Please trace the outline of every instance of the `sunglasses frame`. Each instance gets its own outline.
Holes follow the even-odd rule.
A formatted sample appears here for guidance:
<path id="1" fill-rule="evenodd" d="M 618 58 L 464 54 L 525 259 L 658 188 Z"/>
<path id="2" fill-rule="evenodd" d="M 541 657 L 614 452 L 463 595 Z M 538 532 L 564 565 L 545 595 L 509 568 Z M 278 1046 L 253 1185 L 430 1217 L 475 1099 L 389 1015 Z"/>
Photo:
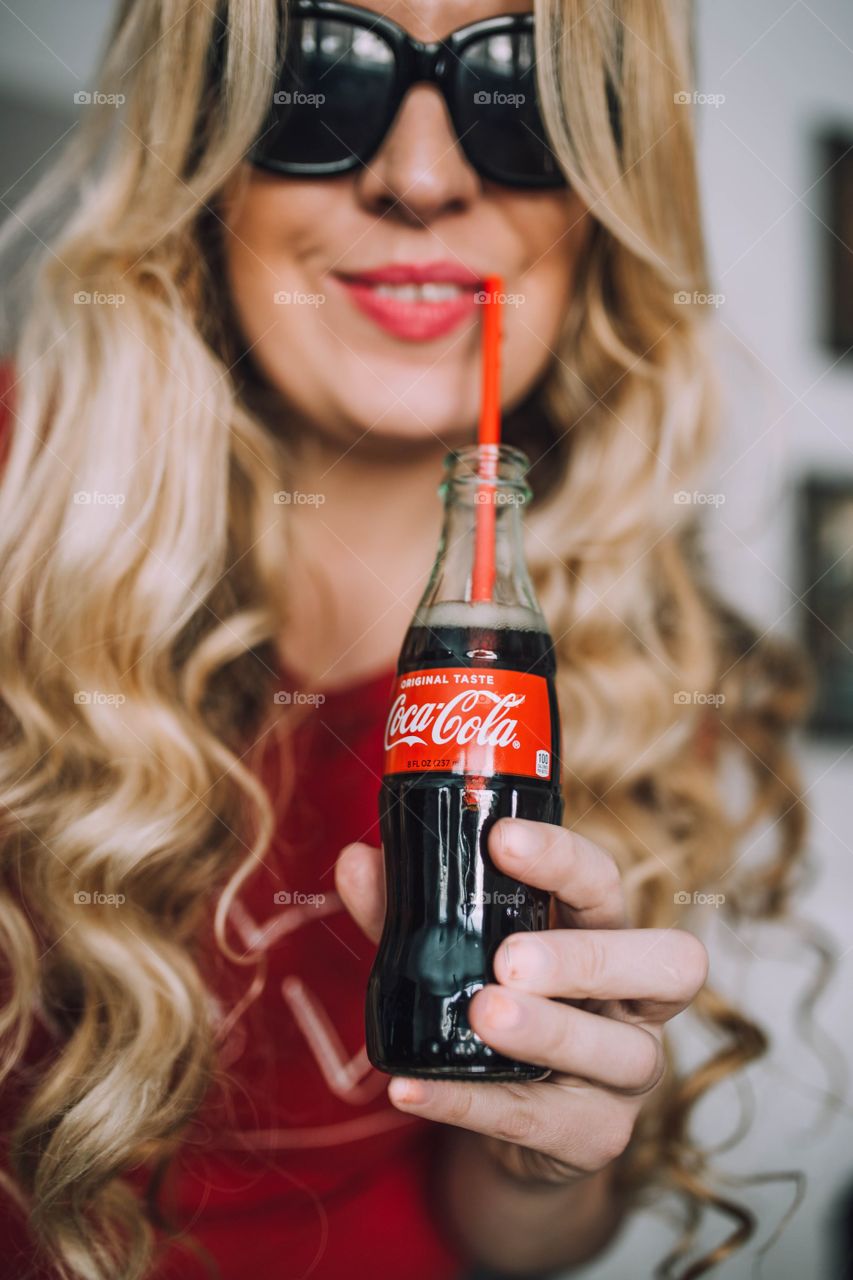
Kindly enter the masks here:
<path id="1" fill-rule="evenodd" d="M 249 158 L 254 166 L 271 172 L 289 176 L 333 176 L 350 172 L 368 163 L 377 152 L 392 126 L 408 90 L 417 83 L 435 83 L 444 98 L 459 142 L 469 162 L 480 175 L 504 185 L 533 188 L 558 187 L 567 185 L 561 172 L 534 178 L 508 177 L 471 156 L 465 141 L 465 132 L 459 130 L 455 87 L 456 65 L 467 47 L 485 37 L 498 34 L 532 33 L 534 24 L 533 13 L 496 16 L 465 25 L 451 33 L 442 41 L 426 43 L 416 40 L 401 26 L 385 16 L 340 0 L 292 0 L 287 10 L 296 17 L 337 20 L 381 36 L 391 49 L 394 60 L 393 76 L 385 118 L 375 140 L 362 156 L 353 154 L 338 161 L 312 163 L 279 161 L 262 153 L 259 140 Z M 549 150 L 543 134 L 542 147 Z"/>

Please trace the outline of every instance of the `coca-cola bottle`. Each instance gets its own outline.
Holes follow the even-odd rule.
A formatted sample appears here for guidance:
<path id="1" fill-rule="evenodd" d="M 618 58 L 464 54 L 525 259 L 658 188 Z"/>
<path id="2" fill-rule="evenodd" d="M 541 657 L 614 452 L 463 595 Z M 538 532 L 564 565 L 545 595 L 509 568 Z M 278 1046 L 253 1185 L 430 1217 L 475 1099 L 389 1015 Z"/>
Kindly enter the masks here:
<path id="1" fill-rule="evenodd" d="M 473 993 L 493 979 L 492 964 L 497 945 L 513 931 L 545 929 L 549 913 L 549 893 L 526 886 L 498 870 L 486 849 L 489 830 L 505 815 L 559 824 L 562 816 L 558 710 L 554 686 L 554 649 L 525 566 L 522 538 L 522 507 L 531 495 L 525 479 L 529 463 L 521 451 L 504 445 L 467 447 L 447 457 L 441 493 L 446 508 L 434 571 L 403 643 L 386 729 L 380 815 L 387 893 L 385 925 L 368 985 L 366 1007 L 367 1052 L 373 1065 L 386 1073 L 488 1080 L 540 1079 L 549 1074 L 539 1066 L 514 1060 L 489 1047 L 470 1027 L 466 1011 Z M 487 600 L 471 599 L 479 503 L 493 504 L 494 548 L 493 584 Z M 483 468 L 483 449 L 492 449 L 491 468 Z"/>

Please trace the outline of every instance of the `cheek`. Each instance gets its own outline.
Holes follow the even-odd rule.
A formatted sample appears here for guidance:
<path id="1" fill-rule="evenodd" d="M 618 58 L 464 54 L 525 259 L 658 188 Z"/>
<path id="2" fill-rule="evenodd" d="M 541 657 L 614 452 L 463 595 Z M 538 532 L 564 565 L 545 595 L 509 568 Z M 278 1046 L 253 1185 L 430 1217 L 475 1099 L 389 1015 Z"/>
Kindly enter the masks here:
<path id="1" fill-rule="evenodd" d="M 519 236 L 525 245 L 523 265 L 515 290 L 509 292 L 504 314 L 507 392 L 515 398 L 529 390 L 555 357 L 566 314 L 574 293 L 578 264 L 587 247 L 593 221 L 582 202 L 574 193 L 549 193 L 541 196 L 523 196 L 516 198 L 511 216 Z"/>
<path id="2" fill-rule="evenodd" d="M 304 208 L 298 195 L 291 199 L 283 198 L 285 192 L 253 182 L 244 196 L 226 214 L 224 219 L 227 228 L 225 257 L 229 288 L 245 334 L 250 342 L 257 340 L 272 320 L 288 321 L 283 294 L 300 299 L 310 283 L 300 265 L 310 251 L 310 230 L 320 219 Z"/>
<path id="3" fill-rule="evenodd" d="M 545 372 L 548 366 L 555 358 L 568 297 L 557 294 L 551 286 L 553 281 L 544 281 L 540 288 L 538 282 L 528 281 L 519 297 L 521 301 L 508 301 L 504 309 L 503 324 L 504 331 L 502 380 L 504 396 L 507 401 L 515 403 L 526 395 Z"/>
<path id="4" fill-rule="evenodd" d="M 228 289 L 242 334 L 255 362 L 272 384 L 295 405 L 304 409 L 309 402 L 322 408 L 323 392 L 322 379 L 310 378 L 312 361 L 326 338 L 326 303 L 320 266 L 329 257 L 323 246 L 335 216 L 335 199 L 329 199 L 329 190 L 306 184 L 292 185 L 260 178 L 251 180 L 246 191 L 228 207 L 223 219 L 226 225 L 225 258 Z"/>

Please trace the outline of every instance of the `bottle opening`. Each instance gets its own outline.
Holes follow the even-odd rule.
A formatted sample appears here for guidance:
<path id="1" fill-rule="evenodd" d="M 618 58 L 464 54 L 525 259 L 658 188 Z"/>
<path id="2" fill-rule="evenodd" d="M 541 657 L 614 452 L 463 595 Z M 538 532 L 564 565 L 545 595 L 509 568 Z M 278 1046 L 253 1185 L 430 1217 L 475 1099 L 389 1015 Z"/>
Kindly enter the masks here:
<path id="1" fill-rule="evenodd" d="M 514 495 L 513 501 L 519 505 L 526 503 L 532 495 L 525 478 L 530 467 L 529 459 L 522 450 L 505 444 L 474 444 L 452 451 L 444 460 L 445 478 L 439 491 L 443 496 L 446 485 L 451 485 L 463 493 L 470 488 L 472 494 L 480 487 L 486 485 L 492 490 L 505 491 Z"/>

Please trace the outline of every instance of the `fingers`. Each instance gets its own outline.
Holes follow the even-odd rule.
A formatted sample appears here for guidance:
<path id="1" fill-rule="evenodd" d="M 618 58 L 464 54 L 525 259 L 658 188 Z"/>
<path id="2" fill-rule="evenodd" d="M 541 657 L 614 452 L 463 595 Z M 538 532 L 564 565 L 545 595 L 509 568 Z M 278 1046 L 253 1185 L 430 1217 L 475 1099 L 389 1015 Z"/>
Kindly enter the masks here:
<path id="1" fill-rule="evenodd" d="M 625 903 L 619 870 L 612 857 L 586 838 L 555 825 L 514 818 L 504 818 L 494 824 L 489 836 L 489 851 L 496 864 L 506 873 L 529 885 L 549 890 L 568 906 L 578 925 L 585 928 L 620 928 L 626 923 Z"/>
<path id="2" fill-rule="evenodd" d="M 497 982 L 535 994 L 569 999 L 622 1000 L 631 1002 L 631 1011 L 639 1021 L 666 1021 L 686 1006 L 705 982 L 708 968 L 707 951 L 693 934 L 675 929 L 602 930 L 548 930 L 541 933 L 516 932 L 502 942 L 495 955 L 494 971 Z"/>
<path id="3" fill-rule="evenodd" d="M 377 943 L 381 934 L 385 915 L 385 891 L 383 855 L 381 850 L 362 843 L 355 843 L 344 848 L 339 856 L 335 866 L 335 886 L 345 906 L 364 932 L 373 941 Z"/>
<path id="4" fill-rule="evenodd" d="M 544 998 L 489 985 L 476 994 L 470 1005 L 470 1023 L 483 1040 L 509 1056 L 628 1093 L 646 1093 L 656 1086 L 665 1071 L 665 1056 L 659 1039 L 642 1027 L 611 1019 Z"/>
<path id="5" fill-rule="evenodd" d="M 474 1031 L 488 1044 L 511 1057 L 548 1067 L 559 1072 L 632 1094 L 646 1094 L 658 1084 L 665 1070 L 665 1056 L 660 1039 L 642 1027 L 611 1019 L 542 997 L 490 985 L 475 994 L 469 1006 L 469 1018 Z"/>
<path id="6" fill-rule="evenodd" d="M 578 1087 L 568 1083 L 491 1084 L 447 1081 L 437 1081 L 396 1077 L 389 1087 L 389 1099 L 400 1110 L 514 1143 L 544 1153 L 583 1172 L 594 1172 L 621 1155 L 629 1142 L 639 1105 L 638 1100 L 586 1086 Z"/>

